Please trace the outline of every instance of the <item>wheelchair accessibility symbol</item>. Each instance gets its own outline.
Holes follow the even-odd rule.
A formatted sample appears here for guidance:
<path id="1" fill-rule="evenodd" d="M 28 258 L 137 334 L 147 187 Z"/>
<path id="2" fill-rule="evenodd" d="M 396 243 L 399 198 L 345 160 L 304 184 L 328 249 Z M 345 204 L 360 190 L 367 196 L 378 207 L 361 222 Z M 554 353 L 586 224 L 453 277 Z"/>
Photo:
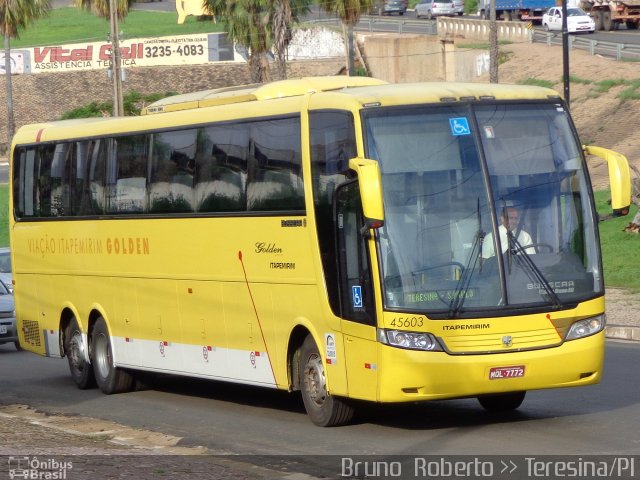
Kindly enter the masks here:
<path id="1" fill-rule="evenodd" d="M 451 130 L 453 135 L 455 136 L 470 135 L 471 133 L 467 118 L 465 117 L 460 117 L 454 118 L 449 119 Z"/>

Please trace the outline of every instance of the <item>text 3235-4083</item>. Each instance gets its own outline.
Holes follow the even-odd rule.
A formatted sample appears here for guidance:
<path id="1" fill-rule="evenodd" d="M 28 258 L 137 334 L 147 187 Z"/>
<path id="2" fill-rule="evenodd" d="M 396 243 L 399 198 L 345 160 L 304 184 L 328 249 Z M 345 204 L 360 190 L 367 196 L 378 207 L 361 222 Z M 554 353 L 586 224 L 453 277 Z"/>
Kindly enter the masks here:
<path id="1" fill-rule="evenodd" d="M 147 58 L 168 57 L 173 55 L 188 56 L 203 55 L 205 50 L 203 45 L 186 44 L 173 48 L 170 46 L 159 46 L 145 47 L 145 57 Z"/>

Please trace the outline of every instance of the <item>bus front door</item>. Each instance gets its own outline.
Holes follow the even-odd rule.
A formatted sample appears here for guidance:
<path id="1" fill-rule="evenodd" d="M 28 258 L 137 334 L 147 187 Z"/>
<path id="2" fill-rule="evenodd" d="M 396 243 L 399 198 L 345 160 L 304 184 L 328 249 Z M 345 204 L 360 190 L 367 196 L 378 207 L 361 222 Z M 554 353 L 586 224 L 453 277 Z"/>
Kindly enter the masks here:
<path id="1" fill-rule="evenodd" d="M 335 223 L 337 228 L 337 239 L 342 330 L 344 335 L 347 378 L 350 397 L 371 400 L 376 400 L 378 380 L 377 362 L 376 324 L 370 264 L 366 238 L 361 232 L 364 223 L 358 183 L 354 181 L 341 185 L 336 193 Z"/>

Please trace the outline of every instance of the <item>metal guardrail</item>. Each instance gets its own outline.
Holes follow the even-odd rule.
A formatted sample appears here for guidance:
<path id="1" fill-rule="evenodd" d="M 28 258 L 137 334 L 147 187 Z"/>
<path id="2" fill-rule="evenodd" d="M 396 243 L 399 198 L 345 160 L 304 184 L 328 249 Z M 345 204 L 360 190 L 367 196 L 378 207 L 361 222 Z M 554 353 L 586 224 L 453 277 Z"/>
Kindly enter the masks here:
<path id="1" fill-rule="evenodd" d="M 397 17 L 390 18 L 370 16 L 362 16 L 355 28 L 359 31 L 397 33 L 411 33 L 433 35 L 437 35 L 437 25 L 435 20 L 430 20 L 400 19 Z M 313 24 L 321 24 L 340 25 L 340 21 L 336 18 L 313 19 Z"/>
<path id="2" fill-rule="evenodd" d="M 589 38 L 587 35 L 569 35 L 569 48 L 583 50 L 588 52 L 592 55 L 600 55 L 608 57 L 612 57 L 618 60 L 635 60 L 640 61 L 640 44 L 628 44 L 602 41 Z M 550 45 L 562 45 L 562 34 L 558 32 L 533 31 L 532 42 L 543 43 Z"/>

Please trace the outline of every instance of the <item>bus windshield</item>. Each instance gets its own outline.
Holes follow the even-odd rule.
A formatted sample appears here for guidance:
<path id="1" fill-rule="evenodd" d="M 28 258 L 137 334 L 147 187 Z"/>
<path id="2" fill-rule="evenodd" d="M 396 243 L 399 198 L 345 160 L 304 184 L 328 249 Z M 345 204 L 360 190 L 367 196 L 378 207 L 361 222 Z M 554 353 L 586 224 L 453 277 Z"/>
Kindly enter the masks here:
<path id="1" fill-rule="evenodd" d="M 420 106 L 369 110 L 364 115 L 367 157 L 379 160 L 384 193 L 385 225 L 378 230 L 377 243 L 383 283 L 385 309 L 401 311 L 423 312 L 450 317 L 486 316 L 491 310 L 499 310 L 567 308 L 604 292 L 592 202 L 580 148 L 566 111 L 557 103 L 511 103 L 459 106 Z"/>

